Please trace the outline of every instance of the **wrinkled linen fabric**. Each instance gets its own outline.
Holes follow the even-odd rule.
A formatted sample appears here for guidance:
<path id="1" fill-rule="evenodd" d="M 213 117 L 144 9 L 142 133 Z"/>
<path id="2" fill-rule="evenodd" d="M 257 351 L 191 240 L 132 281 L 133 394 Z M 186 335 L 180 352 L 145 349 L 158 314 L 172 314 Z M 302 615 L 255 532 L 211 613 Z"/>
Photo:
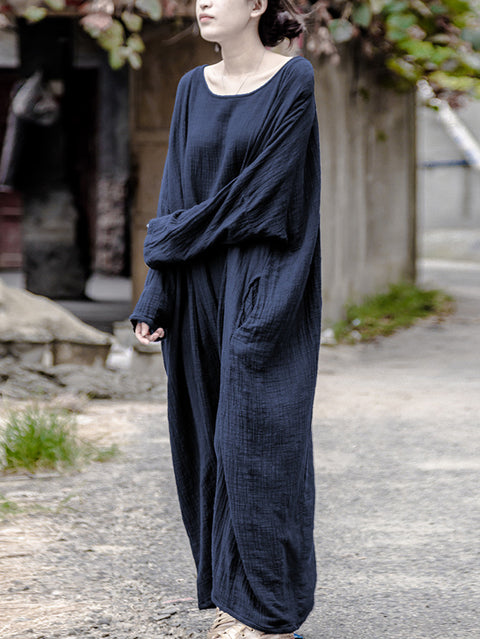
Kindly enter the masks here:
<path id="1" fill-rule="evenodd" d="M 173 461 L 181 509 L 197 568 L 198 601 L 200 608 L 218 607 L 249 626 L 268 633 L 288 633 L 298 628 L 312 609 L 316 574 L 313 538 L 314 480 L 311 425 L 320 335 L 321 298 L 319 217 L 320 163 L 312 66 L 304 58 L 296 57 L 288 61 L 266 84 L 247 94 L 223 96 L 212 93 L 204 79 L 204 66 L 188 72 L 179 83 L 157 215 L 148 225 L 143 256 L 149 269 L 144 290 L 130 319 L 166 329 L 163 352 L 168 379 L 168 412 Z"/>

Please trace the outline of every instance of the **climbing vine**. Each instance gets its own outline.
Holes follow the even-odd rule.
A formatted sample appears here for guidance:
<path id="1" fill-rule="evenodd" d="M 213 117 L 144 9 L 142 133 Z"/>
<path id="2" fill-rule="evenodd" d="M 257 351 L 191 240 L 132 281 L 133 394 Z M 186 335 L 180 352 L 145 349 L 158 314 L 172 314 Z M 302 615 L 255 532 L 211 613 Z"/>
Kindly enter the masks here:
<path id="1" fill-rule="evenodd" d="M 435 96 L 444 98 L 454 105 L 464 95 L 480 98 L 480 5 L 477 0 L 318 0 L 311 5 L 305 0 L 300 0 L 308 26 L 307 48 L 312 56 L 328 58 L 333 64 L 338 63 L 342 45 L 355 42 L 360 55 L 377 70 L 381 78 L 400 89 L 409 88 L 422 80 L 428 82 Z M 141 66 L 141 56 L 145 48 L 142 33 L 145 21 L 191 14 L 193 0 L 48 0 L 7 0 L 0 8 L 0 27 L 14 26 L 15 16 L 22 16 L 33 23 L 50 14 L 62 14 L 75 16 L 85 30 L 108 53 L 111 66 L 118 69 L 127 63 L 136 70 Z"/>

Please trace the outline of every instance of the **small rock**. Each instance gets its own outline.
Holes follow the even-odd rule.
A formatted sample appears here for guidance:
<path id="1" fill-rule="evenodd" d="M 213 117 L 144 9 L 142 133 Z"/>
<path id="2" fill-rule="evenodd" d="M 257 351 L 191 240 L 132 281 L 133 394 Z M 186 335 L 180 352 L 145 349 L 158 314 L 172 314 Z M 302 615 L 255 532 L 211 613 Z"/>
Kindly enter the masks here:
<path id="1" fill-rule="evenodd" d="M 333 329 L 329 328 L 328 328 L 321 332 L 321 344 L 324 345 L 332 345 L 332 346 L 337 344 L 337 341 L 335 337 Z"/>

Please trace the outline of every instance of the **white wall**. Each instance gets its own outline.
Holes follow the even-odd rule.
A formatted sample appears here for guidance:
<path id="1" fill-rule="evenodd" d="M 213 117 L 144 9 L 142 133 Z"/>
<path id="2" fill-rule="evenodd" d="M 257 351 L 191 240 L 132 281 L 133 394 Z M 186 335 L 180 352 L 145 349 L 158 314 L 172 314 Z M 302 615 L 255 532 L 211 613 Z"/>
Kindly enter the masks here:
<path id="1" fill-rule="evenodd" d="M 460 164 L 464 161 L 464 156 L 449 136 L 434 110 L 421 106 L 417 110 L 418 116 L 418 210 L 419 232 L 432 231 L 436 229 L 480 229 L 480 172 Z M 455 112 L 480 144 L 480 102 L 471 102 Z"/>

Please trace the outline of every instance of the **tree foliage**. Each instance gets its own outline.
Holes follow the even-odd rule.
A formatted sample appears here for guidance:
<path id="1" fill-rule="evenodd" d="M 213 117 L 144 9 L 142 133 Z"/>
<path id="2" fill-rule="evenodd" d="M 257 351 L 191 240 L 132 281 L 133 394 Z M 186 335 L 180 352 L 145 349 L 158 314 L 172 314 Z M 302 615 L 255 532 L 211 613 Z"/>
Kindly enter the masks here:
<path id="1" fill-rule="evenodd" d="M 164 17 L 171 17 L 175 14 L 177 7 L 175 0 L 21 0 L 8 0 L 0 9 L 0 27 L 14 27 L 15 17 L 23 17 L 32 23 L 40 21 L 48 15 L 70 15 L 78 20 L 85 31 L 108 53 L 110 64 L 115 69 L 119 69 L 127 63 L 136 70 L 141 66 L 141 55 L 145 48 L 141 34 L 145 20 L 157 21 Z"/>
<path id="2" fill-rule="evenodd" d="M 313 55 L 328 56 L 334 64 L 339 61 L 339 47 L 345 42 L 356 42 L 361 55 L 380 73 L 383 78 L 400 89 L 409 88 L 422 80 L 426 80 L 437 97 L 442 97 L 455 104 L 463 94 L 480 98 L 480 13 L 471 0 L 318 0 L 312 9 L 313 29 L 307 45 Z"/>
<path id="3" fill-rule="evenodd" d="M 307 47 L 312 55 L 329 58 L 332 63 L 338 63 L 342 43 L 355 42 L 360 54 L 387 80 L 398 88 L 409 88 L 421 80 L 428 81 L 435 95 L 455 104 L 463 94 L 480 98 L 480 12 L 478 0 L 317 0 L 311 7 L 306 0 L 300 0 L 302 10 L 308 13 L 309 33 Z M 85 30 L 107 51 L 113 68 L 119 68 L 127 63 L 134 68 L 140 68 L 144 45 L 141 34 L 146 20 L 159 20 L 163 17 L 172 17 L 192 6 L 192 0 L 8 0 L 0 8 L 0 26 L 12 26 L 15 16 L 22 16 L 31 22 L 39 21 L 49 14 L 67 13 L 77 17 Z"/>

